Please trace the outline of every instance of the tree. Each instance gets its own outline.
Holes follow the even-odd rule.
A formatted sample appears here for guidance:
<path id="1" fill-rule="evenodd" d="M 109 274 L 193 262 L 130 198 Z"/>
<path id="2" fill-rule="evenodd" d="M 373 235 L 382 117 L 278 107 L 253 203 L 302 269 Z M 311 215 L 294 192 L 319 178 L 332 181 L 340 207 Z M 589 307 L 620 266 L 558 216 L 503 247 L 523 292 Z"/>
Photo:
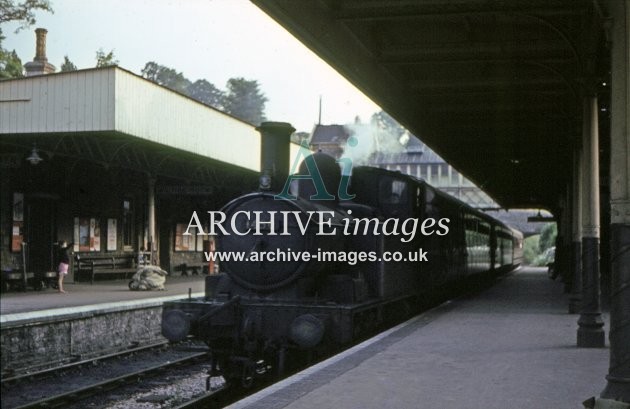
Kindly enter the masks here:
<path id="1" fill-rule="evenodd" d="M 232 78 L 227 82 L 228 93 L 218 89 L 215 85 L 204 79 L 200 79 L 193 82 L 186 78 L 183 73 L 152 61 L 147 63 L 141 71 L 142 76 L 151 81 L 188 96 L 205 104 L 221 110 L 250 123 L 257 124 L 265 120 L 264 109 L 267 99 L 259 89 L 258 81 L 250 81 L 243 78 Z"/>
<path id="2" fill-rule="evenodd" d="M 404 146 L 407 142 L 401 138 L 406 134 L 405 128 L 401 125 L 385 111 L 380 111 L 372 115 L 371 120 L 371 124 L 374 130 L 374 152 L 391 153 L 402 151 Z"/>
<path id="3" fill-rule="evenodd" d="M 181 93 L 186 94 L 189 86 L 191 85 L 191 81 L 186 78 L 182 73 L 168 67 L 158 64 L 155 62 L 147 62 L 141 72 L 143 77 L 158 84 L 166 87 Z"/>
<path id="4" fill-rule="evenodd" d="M 556 223 L 546 223 L 541 230 L 539 242 L 539 249 L 540 253 L 544 253 L 548 249 L 556 245 L 555 244 L 557 233 L 557 228 Z"/>
<path id="5" fill-rule="evenodd" d="M 240 78 L 230 78 L 227 83 L 227 92 L 224 102 L 224 107 L 226 112 L 236 117 L 252 124 L 257 125 L 265 120 L 265 104 L 268 100 L 260 90 L 257 80 L 248 80 Z"/>
<path id="6" fill-rule="evenodd" d="M 97 68 L 118 65 L 119 61 L 114 56 L 113 50 L 106 54 L 101 47 L 96 53 L 96 58 L 97 62 L 96 66 Z"/>
<path id="7" fill-rule="evenodd" d="M 0 0 L 0 24 L 15 21 L 22 23 L 16 30 L 16 32 L 35 23 L 35 10 L 41 10 L 53 13 L 49 0 L 25 0 L 21 2 L 13 0 Z M 23 68 L 22 63 L 15 51 L 8 51 L 2 47 L 2 41 L 5 39 L 0 28 L 0 79 L 19 77 L 23 77 Z"/>
<path id="8" fill-rule="evenodd" d="M 223 108 L 224 93 L 218 89 L 211 83 L 204 79 L 200 79 L 189 85 L 186 91 L 188 96 L 205 104 L 219 109 Z"/>
<path id="9" fill-rule="evenodd" d="M 16 21 L 21 22 L 21 26 L 16 31 L 16 32 L 35 23 L 35 10 L 41 10 L 53 13 L 53 11 L 49 0 L 24 0 L 21 2 L 13 0 L 0 0 L 0 24 L 12 21 Z"/>
<path id="10" fill-rule="evenodd" d="M 22 63 L 20 59 L 17 55 L 15 50 L 11 51 L 5 50 L 2 46 L 2 41 L 6 38 L 2 35 L 2 31 L 0 28 L 0 79 L 14 78 L 23 76 L 23 68 Z"/>
<path id="11" fill-rule="evenodd" d="M 302 143 L 308 143 L 308 139 L 309 140 L 311 135 L 307 132 L 300 131 L 298 132 L 294 132 L 290 137 L 290 141 L 299 145 L 302 145 Z"/>
<path id="12" fill-rule="evenodd" d="M 397 139 L 401 137 L 405 133 L 405 128 L 401 125 L 385 111 L 380 111 L 373 114 L 371 118 L 371 123 L 380 129 L 390 134 Z"/>
<path id="13" fill-rule="evenodd" d="M 20 59 L 16 54 L 15 50 L 8 52 L 5 50 L 0 50 L 0 79 L 4 79 L 22 77 L 23 75 L 23 68 L 22 63 Z"/>
<path id="14" fill-rule="evenodd" d="M 64 60 L 60 67 L 60 71 L 63 72 L 72 71 L 76 71 L 77 69 L 76 65 L 70 61 L 67 55 L 65 57 L 64 55 Z"/>
<path id="15" fill-rule="evenodd" d="M 524 240 L 524 251 L 523 255 L 525 260 L 525 264 L 530 265 L 537 265 L 537 259 L 540 255 L 538 250 L 539 248 L 539 241 L 540 235 L 535 235 L 529 237 Z"/>

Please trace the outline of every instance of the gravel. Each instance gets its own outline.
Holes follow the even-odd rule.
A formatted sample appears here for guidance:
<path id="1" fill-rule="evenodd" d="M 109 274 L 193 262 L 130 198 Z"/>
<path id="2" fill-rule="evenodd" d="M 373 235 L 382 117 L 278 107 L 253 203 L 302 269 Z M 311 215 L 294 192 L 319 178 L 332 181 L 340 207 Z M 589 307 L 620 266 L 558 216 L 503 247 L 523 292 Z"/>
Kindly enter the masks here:
<path id="1" fill-rule="evenodd" d="M 88 386 L 164 363 L 187 357 L 199 353 L 190 351 L 191 348 L 199 348 L 200 344 L 184 343 L 174 346 L 170 346 L 138 352 L 132 354 L 101 361 L 94 361 L 90 364 L 51 373 L 45 377 L 33 379 L 24 379 L 10 385 L 2 385 L 1 408 L 10 408 Z M 138 393 L 137 399 L 143 397 L 143 392 L 147 397 L 154 395 L 176 396 L 187 391 L 198 394 L 205 391 L 206 371 L 210 364 L 209 360 L 206 362 L 196 363 L 145 376 L 137 381 L 103 394 L 97 398 L 90 398 L 77 403 L 74 407 L 80 408 L 87 407 L 95 408 L 118 407 L 133 408 L 154 407 L 171 407 L 169 406 L 155 406 L 167 404 L 173 399 L 148 398 L 146 402 L 137 402 L 137 406 L 107 406 L 111 400 L 128 399 L 131 394 Z M 182 382 L 182 387 L 174 387 L 187 377 L 189 382 Z M 156 388 L 160 392 L 152 392 L 152 388 Z"/>

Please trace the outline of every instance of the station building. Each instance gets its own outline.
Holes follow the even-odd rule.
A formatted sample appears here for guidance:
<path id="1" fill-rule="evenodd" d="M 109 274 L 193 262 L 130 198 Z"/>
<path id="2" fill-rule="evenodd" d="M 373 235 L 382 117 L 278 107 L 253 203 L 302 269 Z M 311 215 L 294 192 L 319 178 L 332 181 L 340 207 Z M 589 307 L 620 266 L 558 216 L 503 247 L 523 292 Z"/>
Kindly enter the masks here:
<path id="1" fill-rule="evenodd" d="M 257 187 L 260 164 L 260 135 L 254 126 L 149 81 L 119 67 L 101 68 L 30 76 L 0 82 L 0 224 L 1 232 L 0 247 L 2 272 L 46 272 L 55 270 L 55 245 L 64 240 L 72 244 L 75 254 L 81 256 L 133 256 L 145 249 L 152 262 L 171 272 L 190 266 L 204 267 L 202 250 L 209 245 L 208 236 L 183 236 L 194 209 L 203 214 L 208 210 L 217 210 L 231 198 Z"/>

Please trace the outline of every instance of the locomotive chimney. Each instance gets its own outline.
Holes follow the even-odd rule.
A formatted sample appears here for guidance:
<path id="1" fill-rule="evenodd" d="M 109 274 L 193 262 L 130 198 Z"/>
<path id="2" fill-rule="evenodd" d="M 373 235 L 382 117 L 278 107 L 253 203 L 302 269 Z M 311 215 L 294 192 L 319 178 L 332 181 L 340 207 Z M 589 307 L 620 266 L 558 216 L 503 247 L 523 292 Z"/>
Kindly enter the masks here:
<path id="1" fill-rule="evenodd" d="M 55 67 L 48 62 L 46 54 L 46 40 L 47 30 L 43 28 L 38 28 L 35 30 L 36 34 L 36 54 L 34 60 L 25 64 L 26 74 L 28 76 L 38 75 L 51 73 L 55 71 Z"/>
<path id="2" fill-rule="evenodd" d="M 280 192 L 284 186 L 288 177 L 290 158 L 290 135 L 296 130 L 289 123 L 281 122 L 263 122 L 260 126 L 256 128 L 261 134 L 261 171 L 260 188 L 264 190 L 270 190 L 276 192 Z"/>

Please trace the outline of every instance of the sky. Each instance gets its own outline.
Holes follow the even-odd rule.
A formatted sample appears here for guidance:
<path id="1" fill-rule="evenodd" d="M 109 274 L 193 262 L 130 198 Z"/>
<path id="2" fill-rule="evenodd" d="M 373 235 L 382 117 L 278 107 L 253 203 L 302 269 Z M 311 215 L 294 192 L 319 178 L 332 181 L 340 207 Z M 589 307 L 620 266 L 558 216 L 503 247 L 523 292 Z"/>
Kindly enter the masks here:
<path id="1" fill-rule="evenodd" d="M 120 66 L 138 74 L 147 62 L 152 61 L 175 69 L 192 81 L 204 78 L 224 91 L 227 79 L 235 77 L 257 80 L 263 93 L 267 96 L 266 113 L 268 120 L 289 122 L 299 131 L 310 132 L 318 119 L 320 95 L 322 99 L 322 124 L 351 123 L 357 115 L 365 122 L 380 108 L 262 11 L 246 0 L 51 0 L 54 13 L 36 12 L 36 25 L 16 32 L 17 24 L 3 24 L 4 49 L 15 50 L 24 64 L 35 56 L 35 28 L 42 27 L 48 29 L 47 44 L 47 60 L 59 69 L 65 55 L 80 69 L 94 67 L 96 63 L 96 51 L 102 49 L 106 52 L 113 50 Z"/>

